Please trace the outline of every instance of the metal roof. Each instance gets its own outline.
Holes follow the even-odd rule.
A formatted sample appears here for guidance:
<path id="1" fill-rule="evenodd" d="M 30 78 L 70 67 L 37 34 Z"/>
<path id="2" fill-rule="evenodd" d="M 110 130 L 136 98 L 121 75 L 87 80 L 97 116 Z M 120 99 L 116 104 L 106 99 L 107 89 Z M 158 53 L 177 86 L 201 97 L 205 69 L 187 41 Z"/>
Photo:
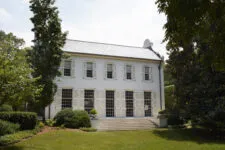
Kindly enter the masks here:
<path id="1" fill-rule="evenodd" d="M 131 58 L 146 59 L 157 60 L 161 60 L 161 58 L 160 57 L 156 55 L 156 53 L 151 50 L 147 48 L 130 46 L 119 45 L 113 44 L 102 43 L 83 41 L 77 40 L 73 40 L 67 39 L 63 49 L 65 52 L 69 52 L 86 54 L 90 54 L 107 56 L 124 57 Z"/>

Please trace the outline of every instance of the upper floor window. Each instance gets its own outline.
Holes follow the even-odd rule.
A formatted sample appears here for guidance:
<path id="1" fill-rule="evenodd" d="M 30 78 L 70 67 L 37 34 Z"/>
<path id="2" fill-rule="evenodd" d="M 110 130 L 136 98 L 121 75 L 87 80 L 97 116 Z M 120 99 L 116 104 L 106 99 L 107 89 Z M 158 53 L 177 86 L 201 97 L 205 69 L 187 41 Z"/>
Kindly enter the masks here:
<path id="1" fill-rule="evenodd" d="M 132 78 L 132 66 L 130 65 L 126 65 L 126 79 L 131 80 Z"/>
<path id="2" fill-rule="evenodd" d="M 152 68 L 148 66 L 144 66 L 143 69 L 143 79 L 146 81 L 148 81 L 152 79 L 152 73 L 151 75 L 152 71 Z"/>
<path id="3" fill-rule="evenodd" d="M 64 76 L 71 76 L 71 64 L 72 64 L 70 60 L 65 60 L 64 63 Z"/>
<path id="4" fill-rule="evenodd" d="M 93 75 L 93 63 L 91 62 L 87 62 L 86 75 L 86 77 L 91 77 L 92 79 Z"/>
<path id="5" fill-rule="evenodd" d="M 113 64 L 107 64 L 107 78 L 112 79 L 113 77 Z"/>
<path id="6" fill-rule="evenodd" d="M 149 80 L 149 77 L 150 73 L 149 75 L 150 71 L 149 73 L 150 68 L 147 66 L 144 67 L 145 75 L 145 80 Z"/>

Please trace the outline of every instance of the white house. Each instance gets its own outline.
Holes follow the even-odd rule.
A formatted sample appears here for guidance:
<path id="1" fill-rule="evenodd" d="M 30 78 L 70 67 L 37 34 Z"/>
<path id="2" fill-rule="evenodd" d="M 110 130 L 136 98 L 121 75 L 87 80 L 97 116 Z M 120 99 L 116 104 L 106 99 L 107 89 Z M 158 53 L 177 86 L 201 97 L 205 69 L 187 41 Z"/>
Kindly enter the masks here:
<path id="1" fill-rule="evenodd" d="M 164 93 L 163 64 L 163 60 L 157 53 L 152 50 L 150 42 L 146 40 L 143 47 L 138 47 L 101 43 L 73 40 L 67 40 L 63 49 L 69 56 L 69 58 L 63 60 L 60 69 L 62 73 L 62 76 L 57 78 L 56 81 L 58 89 L 52 104 L 45 109 L 46 118 L 53 118 L 56 114 L 58 112 L 64 108 L 70 108 L 78 110 L 85 110 L 88 112 L 94 108 L 97 110 L 98 114 L 97 113 L 98 120 L 105 121 L 103 120 L 117 121 L 116 126 L 121 122 L 128 120 L 133 121 L 131 124 L 135 125 L 134 121 L 141 123 L 142 120 L 147 120 L 149 119 L 157 124 L 157 120 L 158 112 L 165 107 Z M 109 124 L 113 124 L 112 122 L 108 123 Z M 108 128 L 111 128 L 107 125 Z"/>

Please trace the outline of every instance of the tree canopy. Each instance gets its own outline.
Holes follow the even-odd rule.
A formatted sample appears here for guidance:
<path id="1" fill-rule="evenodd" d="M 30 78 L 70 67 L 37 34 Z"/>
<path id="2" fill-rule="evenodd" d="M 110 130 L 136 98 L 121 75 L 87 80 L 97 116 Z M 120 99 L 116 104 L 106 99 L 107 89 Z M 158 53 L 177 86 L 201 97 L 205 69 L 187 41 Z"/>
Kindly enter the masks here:
<path id="1" fill-rule="evenodd" d="M 18 38 L 11 33 L 7 34 L 5 32 L 1 31 L 0 32 L 0 86 L 0 105 L 7 103 L 7 104 L 11 104 L 14 108 L 14 109 L 18 109 L 24 103 L 35 99 L 33 98 L 38 95 L 41 90 L 41 88 L 35 85 L 37 78 L 33 78 L 32 79 L 31 74 L 33 71 L 29 66 L 28 62 L 27 64 L 26 54 L 26 50 L 21 48 L 23 47 L 24 42 L 22 39 Z"/>
<path id="2" fill-rule="evenodd" d="M 157 0 L 156 3 L 160 12 L 165 14 L 167 17 L 167 21 L 164 26 L 165 30 L 165 37 L 164 42 L 167 42 L 167 49 L 169 53 L 169 58 L 167 61 L 167 70 L 171 74 L 175 88 L 175 96 L 178 108 L 180 112 L 184 113 L 186 119 L 190 119 L 194 123 L 209 125 L 209 122 L 213 123 L 212 127 L 217 127 L 222 124 L 217 120 L 223 120 L 222 118 L 225 111 L 225 41 L 224 43 L 225 35 L 225 2 L 221 0 Z M 224 128 L 225 130 L 225 122 L 223 122 Z M 220 119 L 217 119 L 219 115 Z"/>
<path id="3" fill-rule="evenodd" d="M 30 61 L 34 70 L 33 76 L 36 77 L 41 76 L 37 83 L 43 86 L 43 90 L 41 94 L 38 98 L 40 103 L 39 104 L 42 109 L 49 105 L 52 101 L 57 88 L 56 84 L 54 82 L 55 77 L 61 73 L 58 71 L 63 53 L 62 48 L 65 43 L 67 33 L 62 32 L 61 27 L 61 21 L 58 16 L 59 12 L 58 13 L 57 7 L 54 6 L 55 0 L 30 0 L 30 9 L 33 13 L 31 20 L 34 26 L 32 30 L 34 33 L 34 41 L 33 39 L 34 45 L 30 53 Z"/>

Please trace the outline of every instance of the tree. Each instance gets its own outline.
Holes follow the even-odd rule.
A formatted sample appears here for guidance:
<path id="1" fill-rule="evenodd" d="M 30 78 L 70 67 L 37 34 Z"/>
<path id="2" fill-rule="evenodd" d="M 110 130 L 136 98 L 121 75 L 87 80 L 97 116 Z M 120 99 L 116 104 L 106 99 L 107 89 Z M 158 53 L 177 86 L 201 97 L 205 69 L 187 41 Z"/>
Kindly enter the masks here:
<path id="1" fill-rule="evenodd" d="M 30 10 L 32 11 L 34 15 L 31 19 L 34 26 L 32 30 L 34 33 L 34 41 L 33 39 L 34 44 L 33 48 L 30 52 L 30 60 L 35 73 L 31 74 L 35 77 L 42 76 L 36 83 L 43 86 L 43 90 L 41 94 L 38 98 L 39 102 L 39 106 L 43 109 L 50 104 L 53 100 L 54 95 L 57 89 L 57 85 L 53 82 L 56 76 L 60 75 L 60 72 L 58 71 L 63 53 L 62 48 L 65 43 L 67 33 L 62 32 L 61 27 L 61 21 L 58 16 L 59 12 L 58 13 L 57 7 L 54 6 L 55 0 L 31 0 Z"/>
<path id="2" fill-rule="evenodd" d="M 197 47 L 201 47 L 205 54 L 203 58 L 205 65 L 212 66 L 218 70 L 225 70 L 225 43 L 223 39 L 225 38 L 225 31 L 224 27 L 225 23 L 225 1 L 221 0 L 168 0 L 157 0 L 156 3 L 158 7 L 159 11 L 165 13 L 167 17 L 167 22 L 164 26 L 166 32 L 164 41 L 168 41 L 167 47 L 169 51 L 176 51 L 184 49 L 187 51 L 193 43 Z"/>
<path id="3" fill-rule="evenodd" d="M 175 94 L 180 111 L 184 110 L 186 119 L 191 119 L 193 123 L 204 125 L 208 122 L 213 122 L 212 120 L 216 118 L 225 112 L 225 85 L 224 87 L 225 79 L 225 43 L 223 39 L 225 39 L 225 30 L 223 26 L 225 25 L 225 8 L 224 1 L 218 0 L 185 0 L 187 1 L 179 0 L 157 0 L 156 4 L 158 5 L 159 11 L 165 13 L 167 17 L 167 22 L 164 26 L 165 30 L 165 37 L 164 42 L 167 42 L 167 50 L 169 51 L 168 70 L 171 73 L 175 87 Z M 210 128 L 218 127 L 219 126 L 214 124 Z M 223 124 L 225 128 L 225 122 Z"/>
<path id="4" fill-rule="evenodd" d="M 0 32 L 0 86 L 0 105 L 4 104 L 8 104 L 12 105 L 14 109 L 18 109 L 20 108 L 22 104 L 24 104 L 29 101 L 33 101 L 35 96 L 40 92 L 41 88 L 35 85 L 37 78 L 32 78 L 30 74 L 34 71 L 29 67 L 29 65 L 27 62 L 26 56 L 26 52 L 22 47 L 24 43 L 24 41 L 23 40 L 18 38 L 11 33 L 7 34 L 5 32 L 1 31 Z"/>

